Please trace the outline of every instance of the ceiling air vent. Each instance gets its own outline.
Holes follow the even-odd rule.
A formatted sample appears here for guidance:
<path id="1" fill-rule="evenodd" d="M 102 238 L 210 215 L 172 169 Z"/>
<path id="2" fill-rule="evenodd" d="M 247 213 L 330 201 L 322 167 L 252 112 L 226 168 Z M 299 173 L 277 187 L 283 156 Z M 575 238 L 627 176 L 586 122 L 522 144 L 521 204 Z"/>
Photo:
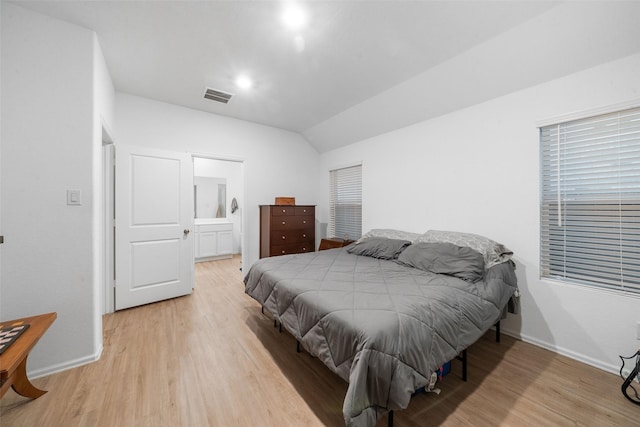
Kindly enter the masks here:
<path id="1" fill-rule="evenodd" d="M 225 104 L 228 103 L 232 96 L 233 95 L 219 90 L 208 88 L 206 88 L 206 92 L 205 93 L 204 98 L 215 101 L 220 102 Z"/>

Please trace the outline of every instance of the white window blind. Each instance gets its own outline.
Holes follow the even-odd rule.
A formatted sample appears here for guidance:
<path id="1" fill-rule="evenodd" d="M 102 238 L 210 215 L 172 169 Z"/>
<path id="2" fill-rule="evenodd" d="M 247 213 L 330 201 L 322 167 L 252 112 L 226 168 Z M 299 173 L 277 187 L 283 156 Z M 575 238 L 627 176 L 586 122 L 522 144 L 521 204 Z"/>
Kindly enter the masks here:
<path id="1" fill-rule="evenodd" d="M 540 246 L 542 277 L 617 290 L 627 293 L 640 294 L 640 107 L 614 113 L 542 127 L 540 131 L 541 149 L 541 232 Z"/>
<path id="2" fill-rule="evenodd" d="M 359 164 L 358 166 L 349 167 L 330 171 L 330 196 L 329 205 L 330 215 L 328 229 L 328 236 L 341 238 L 356 239 L 360 238 L 362 233 L 362 168 Z"/>

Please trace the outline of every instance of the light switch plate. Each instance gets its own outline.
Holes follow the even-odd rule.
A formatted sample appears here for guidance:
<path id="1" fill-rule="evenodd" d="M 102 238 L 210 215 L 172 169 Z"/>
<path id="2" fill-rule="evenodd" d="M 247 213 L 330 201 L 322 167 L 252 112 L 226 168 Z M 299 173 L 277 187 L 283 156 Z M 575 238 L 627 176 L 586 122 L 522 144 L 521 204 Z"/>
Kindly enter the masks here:
<path id="1" fill-rule="evenodd" d="M 67 205 L 82 205 L 82 203 L 81 190 L 67 190 Z"/>

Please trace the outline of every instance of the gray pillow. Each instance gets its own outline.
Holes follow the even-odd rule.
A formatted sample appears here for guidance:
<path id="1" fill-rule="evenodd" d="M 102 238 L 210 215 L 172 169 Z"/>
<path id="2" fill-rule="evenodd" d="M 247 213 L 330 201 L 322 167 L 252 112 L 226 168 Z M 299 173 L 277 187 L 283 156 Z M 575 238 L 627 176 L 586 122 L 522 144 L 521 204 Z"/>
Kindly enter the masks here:
<path id="1" fill-rule="evenodd" d="M 408 246 L 412 243 L 406 240 L 393 239 L 378 237 L 371 237 L 362 239 L 348 247 L 346 251 L 352 254 L 390 260 L 397 259 L 398 255 Z"/>
<path id="2" fill-rule="evenodd" d="M 397 261 L 402 264 L 419 269 L 439 274 L 444 274 L 451 275 L 470 282 L 475 282 L 482 279 L 484 271 L 484 258 L 482 254 L 470 248 L 458 246 L 450 243 L 437 242 L 435 243 L 417 243 L 410 246 L 400 254 Z"/>

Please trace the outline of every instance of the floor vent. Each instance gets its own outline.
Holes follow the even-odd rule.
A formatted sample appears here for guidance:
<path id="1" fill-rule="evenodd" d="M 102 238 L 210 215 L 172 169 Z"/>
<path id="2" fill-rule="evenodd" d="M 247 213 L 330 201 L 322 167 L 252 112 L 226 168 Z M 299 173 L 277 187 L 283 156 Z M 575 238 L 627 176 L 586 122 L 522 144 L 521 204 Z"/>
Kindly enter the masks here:
<path id="1" fill-rule="evenodd" d="M 204 98 L 214 101 L 220 102 L 225 104 L 228 103 L 232 96 L 233 95 L 219 90 L 208 88 L 206 88 L 206 92 L 205 93 Z"/>

